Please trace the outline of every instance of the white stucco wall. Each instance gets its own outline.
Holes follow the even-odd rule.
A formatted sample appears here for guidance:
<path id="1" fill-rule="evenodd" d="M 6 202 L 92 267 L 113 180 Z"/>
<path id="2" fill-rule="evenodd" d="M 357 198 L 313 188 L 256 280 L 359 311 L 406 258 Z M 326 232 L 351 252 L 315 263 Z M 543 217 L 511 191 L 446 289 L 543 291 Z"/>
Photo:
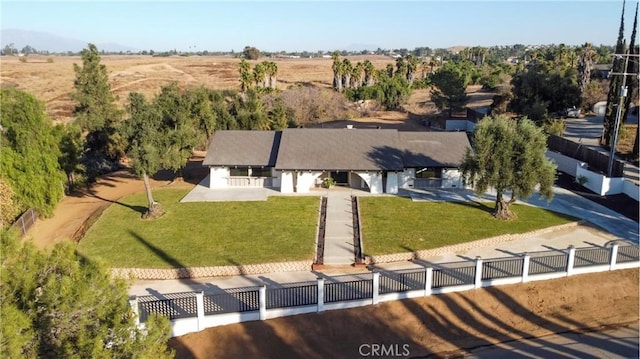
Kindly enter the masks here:
<path id="1" fill-rule="evenodd" d="M 584 186 L 594 192 L 602 196 L 605 195 L 619 194 L 624 192 L 624 186 L 625 178 L 610 178 L 598 173 L 587 170 L 588 166 L 586 163 L 580 163 L 576 169 L 576 179 L 583 175 L 587 180 Z"/>
<path id="2" fill-rule="evenodd" d="M 412 188 L 413 186 L 413 179 L 415 176 L 415 169 L 413 168 L 408 168 L 410 169 L 405 169 L 403 172 L 398 174 L 398 186 L 401 188 Z"/>
<path id="3" fill-rule="evenodd" d="M 387 175 L 385 192 L 388 193 L 393 194 L 397 194 L 399 186 L 398 183 L 399 174 L 394 172 L 388 172 Z"/>
<path id="4" fill-rule="evenodd" d="M 442 188 L 462 188 L 462 173 L 457 169 L 452 169 L 442 168 Z"/>
<path id="5" fill-rule="evenodd" d="M 576 178 L 576 169 L 581 163 L 579 160 L 566 156 L 557 152 L 547 151 L 545 156 L 557 165 L 557 170 L 561 171 L 570 175 Z"/>
<path id="6" fill-rule="evenodd" d="M 320 176 L 324 172 L 316 171 L 310 172 L 298 172 L 297 176 L 296 193 L 308 193 L 311 189 L 315 187 L 316 178 Z"/>
<path id="7" fill-rule="evenodd" d="M 228 188 L 228 177 L 230 176 L 230 172 L 228 167 L 210 167 L 209 188 Z"/>
<path id="8" fill-rule="evenodd" d="M 272 184 L 273 188 L 280 188 L 281 186 L 281 172 L 279 171 L 277 171 L 273 168 L 271 168 L 271 170 Z"/>
<path id="9" fill-rule="evenodd" d="M 295 173 L 292 171 L 282 171 L 280 175 L 280 192 L 285 193 L 293 193 L 294 191 L 294 179 Z"/>

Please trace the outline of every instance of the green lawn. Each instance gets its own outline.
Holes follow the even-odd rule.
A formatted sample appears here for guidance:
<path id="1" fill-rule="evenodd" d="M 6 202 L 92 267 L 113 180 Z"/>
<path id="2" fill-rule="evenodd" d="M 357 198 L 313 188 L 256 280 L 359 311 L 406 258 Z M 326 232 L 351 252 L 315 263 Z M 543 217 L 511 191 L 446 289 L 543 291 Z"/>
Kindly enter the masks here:
<path id="1" fill-rule="evenodd" d="M 263 263 L 313 259 L 319 201 L 318 197 L 271 197 L 267 201 L 251 202 L 216 202 L 178 203 L 189 190 L 183 189 L 160 189 L 154 191 L 154 199 L 162 204 L 166 211 L 162 217 L 155 220 L 142 220 L 140 216 L 146 204 L 145 194 L 141 193 L 125 198 L 109 207 L 78 244 L 78 252 L 90 258 L 101 258 L 114 267 L 163 268 Z"/>
<path id="2" fill-rule="evenodd" d="M 575 221 L 572 217 L 534 207 L 523 205 L 512 205 L 512 210 L 519 216 L 515 220 L 503 221 L 493 218 L 490 213 L 493 208 L 493 203 L 483 203 L 412 202 L 409 198 L 391 197 L 359 197 L 364 250 L 366 255 L 376 255 L 436 248 L 506 234 L 521 233 Z"/>

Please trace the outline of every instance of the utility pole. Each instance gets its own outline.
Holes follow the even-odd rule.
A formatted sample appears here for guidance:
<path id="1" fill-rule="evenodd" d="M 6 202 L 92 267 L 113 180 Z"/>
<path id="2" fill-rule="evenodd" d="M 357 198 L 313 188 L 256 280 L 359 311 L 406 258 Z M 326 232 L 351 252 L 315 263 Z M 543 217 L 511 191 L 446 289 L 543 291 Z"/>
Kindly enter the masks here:
<path id="1" fill-rule="evenodd" d="M 625 58 L 624 72 L 620 73 L 610 73 L 610 75 L 622 75 L 623 77 L 622 84 L 620 89 L 618 106 L 614 123 L 614 130 L 612 134 L 612 138 L 610 142 L 610 150 L 608 168 L 607 176 L 612 177 L 613 168 L 613 164 L 615 159 L 615 153 L 619 129 L 622 113 L 624 105 L 624 100 L 627 95 L 626 79 L 628 75 L 632 75 L 639 76 L 640 74 L 631 73 L 627 73 L 626 71 L 629 59 L 629 57 L 633 56 L 637 57 L 639 55 L 629 54 L 629 49 L 626 54 L 616 54 L 612 55 L 619 59 L 624 56 Z"/>

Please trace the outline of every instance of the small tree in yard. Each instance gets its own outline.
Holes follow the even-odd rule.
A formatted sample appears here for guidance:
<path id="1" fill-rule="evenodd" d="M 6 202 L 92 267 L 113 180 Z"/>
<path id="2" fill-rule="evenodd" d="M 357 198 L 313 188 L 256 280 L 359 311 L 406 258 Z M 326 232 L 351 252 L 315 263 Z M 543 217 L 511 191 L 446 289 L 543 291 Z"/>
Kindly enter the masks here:
<path id="1" fill-rule="evenodd" d="M 148 208 L 147 212 L 143 214 L 143 218 L 156 218 L 163 214 L 163 210 L 161 205 L 153 199 L 152 193 L 149 180 L 149 174 L 154 174 L 161 168 L 164 148 L 162 132 L 162 115 L 155 107 L 147 103 L 143 95 L 138 93 L 131 93 L 129 96 L 129 103 L 127 110 L 130 116 L 123 124 L 123 132 L 128 143 L 127 154 L 131 161 L 131 165 L 135 173 L 143 179 L 147 196 L 148 204 Z"/>
<path id="2" fill-rule="evenodd" d="M 474 183 L 476 192 L 480 194 L 485 193 L 492 186 L 496 192 L 496 199 L 493 214 L 498 219 L 509 219 L 515 217 L 509 207 L 518 198 L 529 198 L 536 190 L 539 185 L 538 192 L 547 199 L 551 201 L 553 195 L 552 188 L 555 177 L 555 165 L 545 157 L 546 147 L 546 137 L 541 128 L 537 127 L 534 122 L 526 118 L 516 121 L 503 116 L 487 117 L 479 122 L 476 128 L 473 144 L 473 152 L 467 149 L 461 168 L 464 177 Z M 511 191 L 511 198 L 507 201 L 504 196 L 507 191 Z"/>

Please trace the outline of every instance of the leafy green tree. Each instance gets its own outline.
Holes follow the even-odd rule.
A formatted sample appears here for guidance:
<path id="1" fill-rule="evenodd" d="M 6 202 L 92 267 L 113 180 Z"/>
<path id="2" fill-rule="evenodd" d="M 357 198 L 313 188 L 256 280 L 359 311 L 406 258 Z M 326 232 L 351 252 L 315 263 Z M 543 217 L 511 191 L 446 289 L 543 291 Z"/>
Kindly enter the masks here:
<path id="1" fill-rule="evenodd" d="M 251 46 L 245 46 L 245 47 L 242 54 L 245 59 L 251 60 L 255 60 L 259 59 L 260 55 L 260 51 L 256 48 Z"/>
<path id="2" fill-rule="evenodd" d="M 153 198 L 149 177 L 162 168 L 167 146 L 165 133 L 167 129 L 163 127 L 162 115 L 159 109 L 148 103 L 142 94 L 136 93 L 130 93 L 127 108 L 129 115 L 122 127 L 128 145 L 126 150 L 134 172 L 138 177 L 142 177 L 148 201 L 147 211 L 143 214 L 143 218 L 156 218 L 162 215 L 164 211 L 160 203 L 156 202 Z"/>
<path id="3" fill-rule="evenodd" d="M 453 111 L 458 111 L 464 109 L 468 101 L 468 97 L 466 94 L 466 88 L 469 83 L 468 75 L 458 66 L 452 62 L 448 62 L 431 75 L 431 82 L 434 87 L 431 91 L 431 96 L 432 100 L 438 109 L 442 112 L 446 107 L 449 111 L 450 118 Z"/>
<path id="4" fill-rule="evenodd" d="M 170 84 L 162 87 L 160 92 L 153 101 L 153 106 L 161 113 L 162 119 L 162 123 L 161 128 L 167 131 L 163 134 L 164 138 L 163 168 L 179 172 L 191 156 L 194 149 L 202 139 L 202 134 L 198 129 L 198 125 L 192 115 L 189 102 L 179 88 L 175 81 Z"/>
<path id="5" fill-rule="evenodd" d="M 71 242 L 58 243 L 50 252 L 39 251 L 31 242 L 21 242 L 7 231 L 1 231 L 0 299 L 0 356 L 4 358 L 170 358 L 174 355 L 167 347 L 170 328 L 167 318 L 155 316 L 145 323 L 144 331 L 136 326 L 129 303 L 125 281 L 113 279 L 106 267 L 77 255 Z"/>
<path id="6" fill-rule="evenodd" d="M 51 215 L 55 207 L 64 195 L 64 187 L 65 177 L 58 162 L 60 154 L 57 141 L 51 121 L 47 118 L 43 104 L 32 95 L 13 88 L 2 88 L 0 92 L 0 150 L 2 154 L 0 158 L 0 173 L 14 191 L 18 207 L 21 212 L 31 207 L 45 216 Z"/>
<path id="7" fill-rule="evenodd" d="M 539 185 L 538 192 L 550 201 L 553 195 L 552 188 L 555 177 L 555 165 L 545 155 L 546 149 L 546 136 L 540 127 L 536 126 L 534 122 L 526 118 L 518 121 L 512 120 L 505 116 L 485 117 L 479 122 L 474 134 L 473 150 L 467 150 L 461 165 L 463 176 L 474 184 L 475 190 L 478 194 L 483 194 L 490 188 L 494 188 L 496 192 L 495 207 L 492 214 L 498 219 L 509 219 L 515 217 L 509 207 L 518 198 L 529 198 L 536 190 Z M 505 192 L 512 192 L 509 200 L 505 199 Z"/>
<path id="8" fill-rule="evenodd" d="M 77 102 L 74 112 L 78 124 L 84 131 L 88 132 L 86 142 L 89 158 L 103 158 L 114 162 L 119 160 L 123 153 L 123 144 L 118 135 L 118 127 L 122 117 L 122 112 L 117 108 L 116 98 L 111 91 L 106 66 L 101 64 L 99 52 L 95 45 L 89 44 L 87 49 L 83 49 L 81 53 L 83 63 L 82 67 L 74 63 L 74 69 L 76 77 L 74 83 L 75 92 L 71 93 L 71 98 Z"/>
<path id="9" fill-rule="evenodd" d="M 78 183 L 77 178 L 85 176 L 86 170 L 82 161 L 85 149 L 85 140 L 79 127 L 74 124 L 60 125 L 55 126 L 55 132 L 59 142 L 60 156 L 58 160 L 60 167 L 65 173 L 67 177 L 67 190 L 71 193 L 77 186 L 83 182 L 82 180 Z"/>
<path id="10" fill-rule="evenodd" d="M 203 87 L 193 89 L 189 89 L 185 93 L 186 100 L 190 109 L 191 118 L 195 121 L 197 127 L 197 131 L 200 135 L 196 145 L 201 146 L 205 146 L 208 140 L 213 133 L 217 126 L 218 118 L 216 111 L 214 109 L 211 91 Z"/>

